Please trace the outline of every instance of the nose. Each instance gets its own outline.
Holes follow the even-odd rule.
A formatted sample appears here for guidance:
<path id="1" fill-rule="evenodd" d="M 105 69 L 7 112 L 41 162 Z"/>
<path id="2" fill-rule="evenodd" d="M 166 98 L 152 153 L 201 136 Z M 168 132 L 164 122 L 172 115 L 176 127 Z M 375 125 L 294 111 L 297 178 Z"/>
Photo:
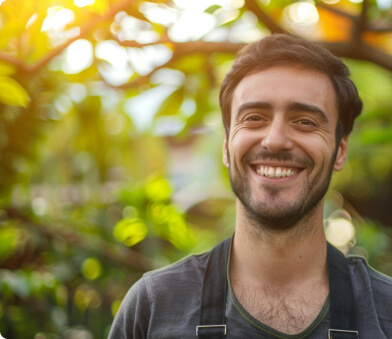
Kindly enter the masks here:
<path id="1" fill-rule="evenodd" d="M 265 131 L 265 133 L 261 141 L 261 146 L 265 149 L 275 153 L 285 150 L 289 150 L 293 147 L 293 143 L 291 138 L 289 134 L 289 127 L 285 121 L 281 119 L 274 119 Z"/>

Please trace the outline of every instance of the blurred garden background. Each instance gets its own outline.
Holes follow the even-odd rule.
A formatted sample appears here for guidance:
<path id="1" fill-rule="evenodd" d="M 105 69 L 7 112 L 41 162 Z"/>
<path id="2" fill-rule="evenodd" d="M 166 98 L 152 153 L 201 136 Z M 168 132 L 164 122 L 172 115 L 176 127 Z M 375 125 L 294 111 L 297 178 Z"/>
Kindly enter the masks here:
<path id="1" fill-rule="evenodd" d="M 218 101 L 219 85 L 241 45 L 272 33 L 288 31 L 318 41 L 347 62 L 364 103 L 364 111 L 356 124 L 350 141 L 349 160 L 344 170 L 335 174 L 326 202 L 325 225 L 327 238 L 344 252 L 362 255 L 379 271 L 392 276 L 392 0 L 335 0 L 313 1 L 259 0 L 2 0 L 0 7 L 0 334 L 8 339 L 106 338 L 113 318 L 127 290 L 145 271 L 160 267 L 190 254 L 205 251 L 234 231 L 234 201 L 226 170 L 221 162 L 223 131 Z"/>

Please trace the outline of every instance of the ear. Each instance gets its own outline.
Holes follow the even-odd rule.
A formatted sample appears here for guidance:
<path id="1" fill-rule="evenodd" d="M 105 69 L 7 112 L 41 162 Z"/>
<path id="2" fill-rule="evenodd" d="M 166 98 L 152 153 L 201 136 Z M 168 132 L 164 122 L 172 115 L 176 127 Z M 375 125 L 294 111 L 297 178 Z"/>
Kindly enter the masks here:
<path id="1" fill-rule="evenodd" d="M 227 140 L 227 136 L 225 136 L 223 144 L 223 163 L 228 169 L 229 165 L 228 157 Z"/>
<path id="2" fill-rule="evenodd" d="M 348 144 L 348 135 L 347 135 L 341 138 L 338 148 L 338 150 L 334 165 L 334 170 L 339 171 L 343 169 L 347 158 Z"/>

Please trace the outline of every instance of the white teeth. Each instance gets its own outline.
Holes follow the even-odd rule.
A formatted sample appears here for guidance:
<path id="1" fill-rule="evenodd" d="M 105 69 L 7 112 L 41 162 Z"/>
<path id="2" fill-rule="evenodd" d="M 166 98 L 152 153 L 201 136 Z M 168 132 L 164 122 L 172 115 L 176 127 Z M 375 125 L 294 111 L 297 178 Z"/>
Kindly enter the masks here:
<path id="1" fill-rule="evenodd" d="M 298 173 L 295 169 L 276 167 L 278 168 L 266 166 L 261 166 L 256 169 L 256 172 L 260 175 L 265 176 L 271 178 L 282 178 L 292 176 Z"/>

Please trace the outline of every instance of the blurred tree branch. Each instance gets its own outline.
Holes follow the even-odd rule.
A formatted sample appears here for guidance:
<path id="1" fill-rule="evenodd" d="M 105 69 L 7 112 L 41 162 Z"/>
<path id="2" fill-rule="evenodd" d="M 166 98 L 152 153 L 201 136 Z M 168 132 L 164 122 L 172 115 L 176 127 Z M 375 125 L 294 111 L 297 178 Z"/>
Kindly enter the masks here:
<path id="1" fill-rule="evenodd" d="M 380 33 L 392 31 L 392 26 L 381 20 L 373 22 L 368 22 L 368 0 L 363 1 L 362 10 L 359 15 L 355 16 L 333 7 L 320 2 L 316 2 L 316 6 L 348 19 L 353 22 L 353 27 L 350 40 L 346 42 L 331 43 L 327 42 L 321 42 L 325 47 L 338 56 L 364 60 L 372 62 L 388 70 L 392 70 L 392 56 L 374 47 L 368 45 L 363 39 L 363 33 L 368 32 L 376 32 Z M 106 14 L 101 16 L 97 16 L 94 20 L 90 21 L 80 28 L 80 33 L 76 36 L 65 43 L 52 50 L 42 59 L 31 65 L 27 64 L 21 60 L 6 53 L 0 51 L 0 59 L 12 64 L 21 71 L 25 73 L 33 73 L 37 71 L 48 64 L 54 57 L 58 55 L 73 42 L 88 34 L 97 25 L 111 18 L 120 11 L 124 10 L 132 16 L 141 20 L 148 21 L 148 19 L 133 6 L 131 0 L 126 0 L 112 6 Z M 238 51 L 243 44 L 228 42 L 220 42 L 194 41 L 181 43 L 172 41 L 166 36 L 153 44 L 171 44 L 174 52 L 173 59 L 178 58 L 189 53 L 203 53 L 207 54 L 218 53 L 234 53 Z M 255 0 L 245 0 L 245 5 L 271 33 L 287 33 L 267 12 L 260 7 Z M 116 39 L 122 46 L 129 47 L 144 47 L 152 44 L 140 44 L 135 41 L 120 41 Z M 130 87 L 135 85 L 134 81 L 127 86 L 120 87 Z M 167 3 L 167 1 L 157 0 L 156 3 Z"/>
<path id="2" fill-rule="evenodd" d="M 255 0 L 245 0 L 245 4 L 248 9 L 255 14 L 259 21 L 263 23 L 268 30 L 272 33 L 286 33 L 288 32 L 278 25 L 260 6 L 259 6 Z"/>
<path id="3" fill-rule="evenodd" d="M 22 223 L 24 226 L 37 232 L 42 236 L 52 240 L 59 239 L 70 245 L 75 246 L 81 249 L 85 249 L 91 247 L 91 243 L 94 243 L 93 248 L 108 259 L 121 265 L 142 271 L 148 271 L 160 265 L 156 262 L 133 250 L 113 245 L 93 235 L 89 234 L 87 239 L 85 234 L 72 230 L 72 225 L 62 225 L 57 227 L 53 226 L 49 226 L 39 223 L 34 222 L 20 211 L 12 207 L 2 208 L 5 213 L 2 218 L 8 220 L 16 220 Z M 24 257 L 20 253 L 18 255 Z M 56 225 L 57 223 L 52 224 Z"/>
<path id="4" fill-rule="evenodd" d="M 50 51 L 47 55 L 35 63 L 30 65 L 19 59 L 8 54 L 4 52 L 0 51 L 0 60 L 8 62 L 12 64 L 23 73 L 34 73 L 38 71 L 49 63 L 53 58 L 57 56 L 71 44 L 75 41 L 87 35 L 94 27 L 103 22 L 111 18 L 120 11 L 128 9 L 129 11 L 132 6 L 133 0 L 126 0 L 115 4 L 112 6 L 108 12 L 101 16 L 96 16 L 94 20 L 87 22 L 84 26 L 80 27 L 80 33 L 63 44 Z M 133 15 L 136 15 L 134 11 L 132 11 Z"/>
<path id="5" fill-rule="evenodd" d="M 371 25 L 368 21 L 368 7 L 369 5 L 368 0 L 364 0 L 362 6 L 361 12 L 356 16 L 350 15 L 334 8 L 317 1 L 316 5 L 340 16 L 346 17 L 351 20 L 353 26 L 350 40 L 345 42 L 322 42 L 320 43 L 334 54 L 340 57 L 344 57 L 361 60 L 368 61 L 380 66 L 392 72 L 392 56 L 375 47 L 371 46 L 364 41 L 364 35 L 369 29 L 371 26 L 371 31 L 375 32 L 372 27 L 377 27 L 379 22 L 375 21 Z"/>

